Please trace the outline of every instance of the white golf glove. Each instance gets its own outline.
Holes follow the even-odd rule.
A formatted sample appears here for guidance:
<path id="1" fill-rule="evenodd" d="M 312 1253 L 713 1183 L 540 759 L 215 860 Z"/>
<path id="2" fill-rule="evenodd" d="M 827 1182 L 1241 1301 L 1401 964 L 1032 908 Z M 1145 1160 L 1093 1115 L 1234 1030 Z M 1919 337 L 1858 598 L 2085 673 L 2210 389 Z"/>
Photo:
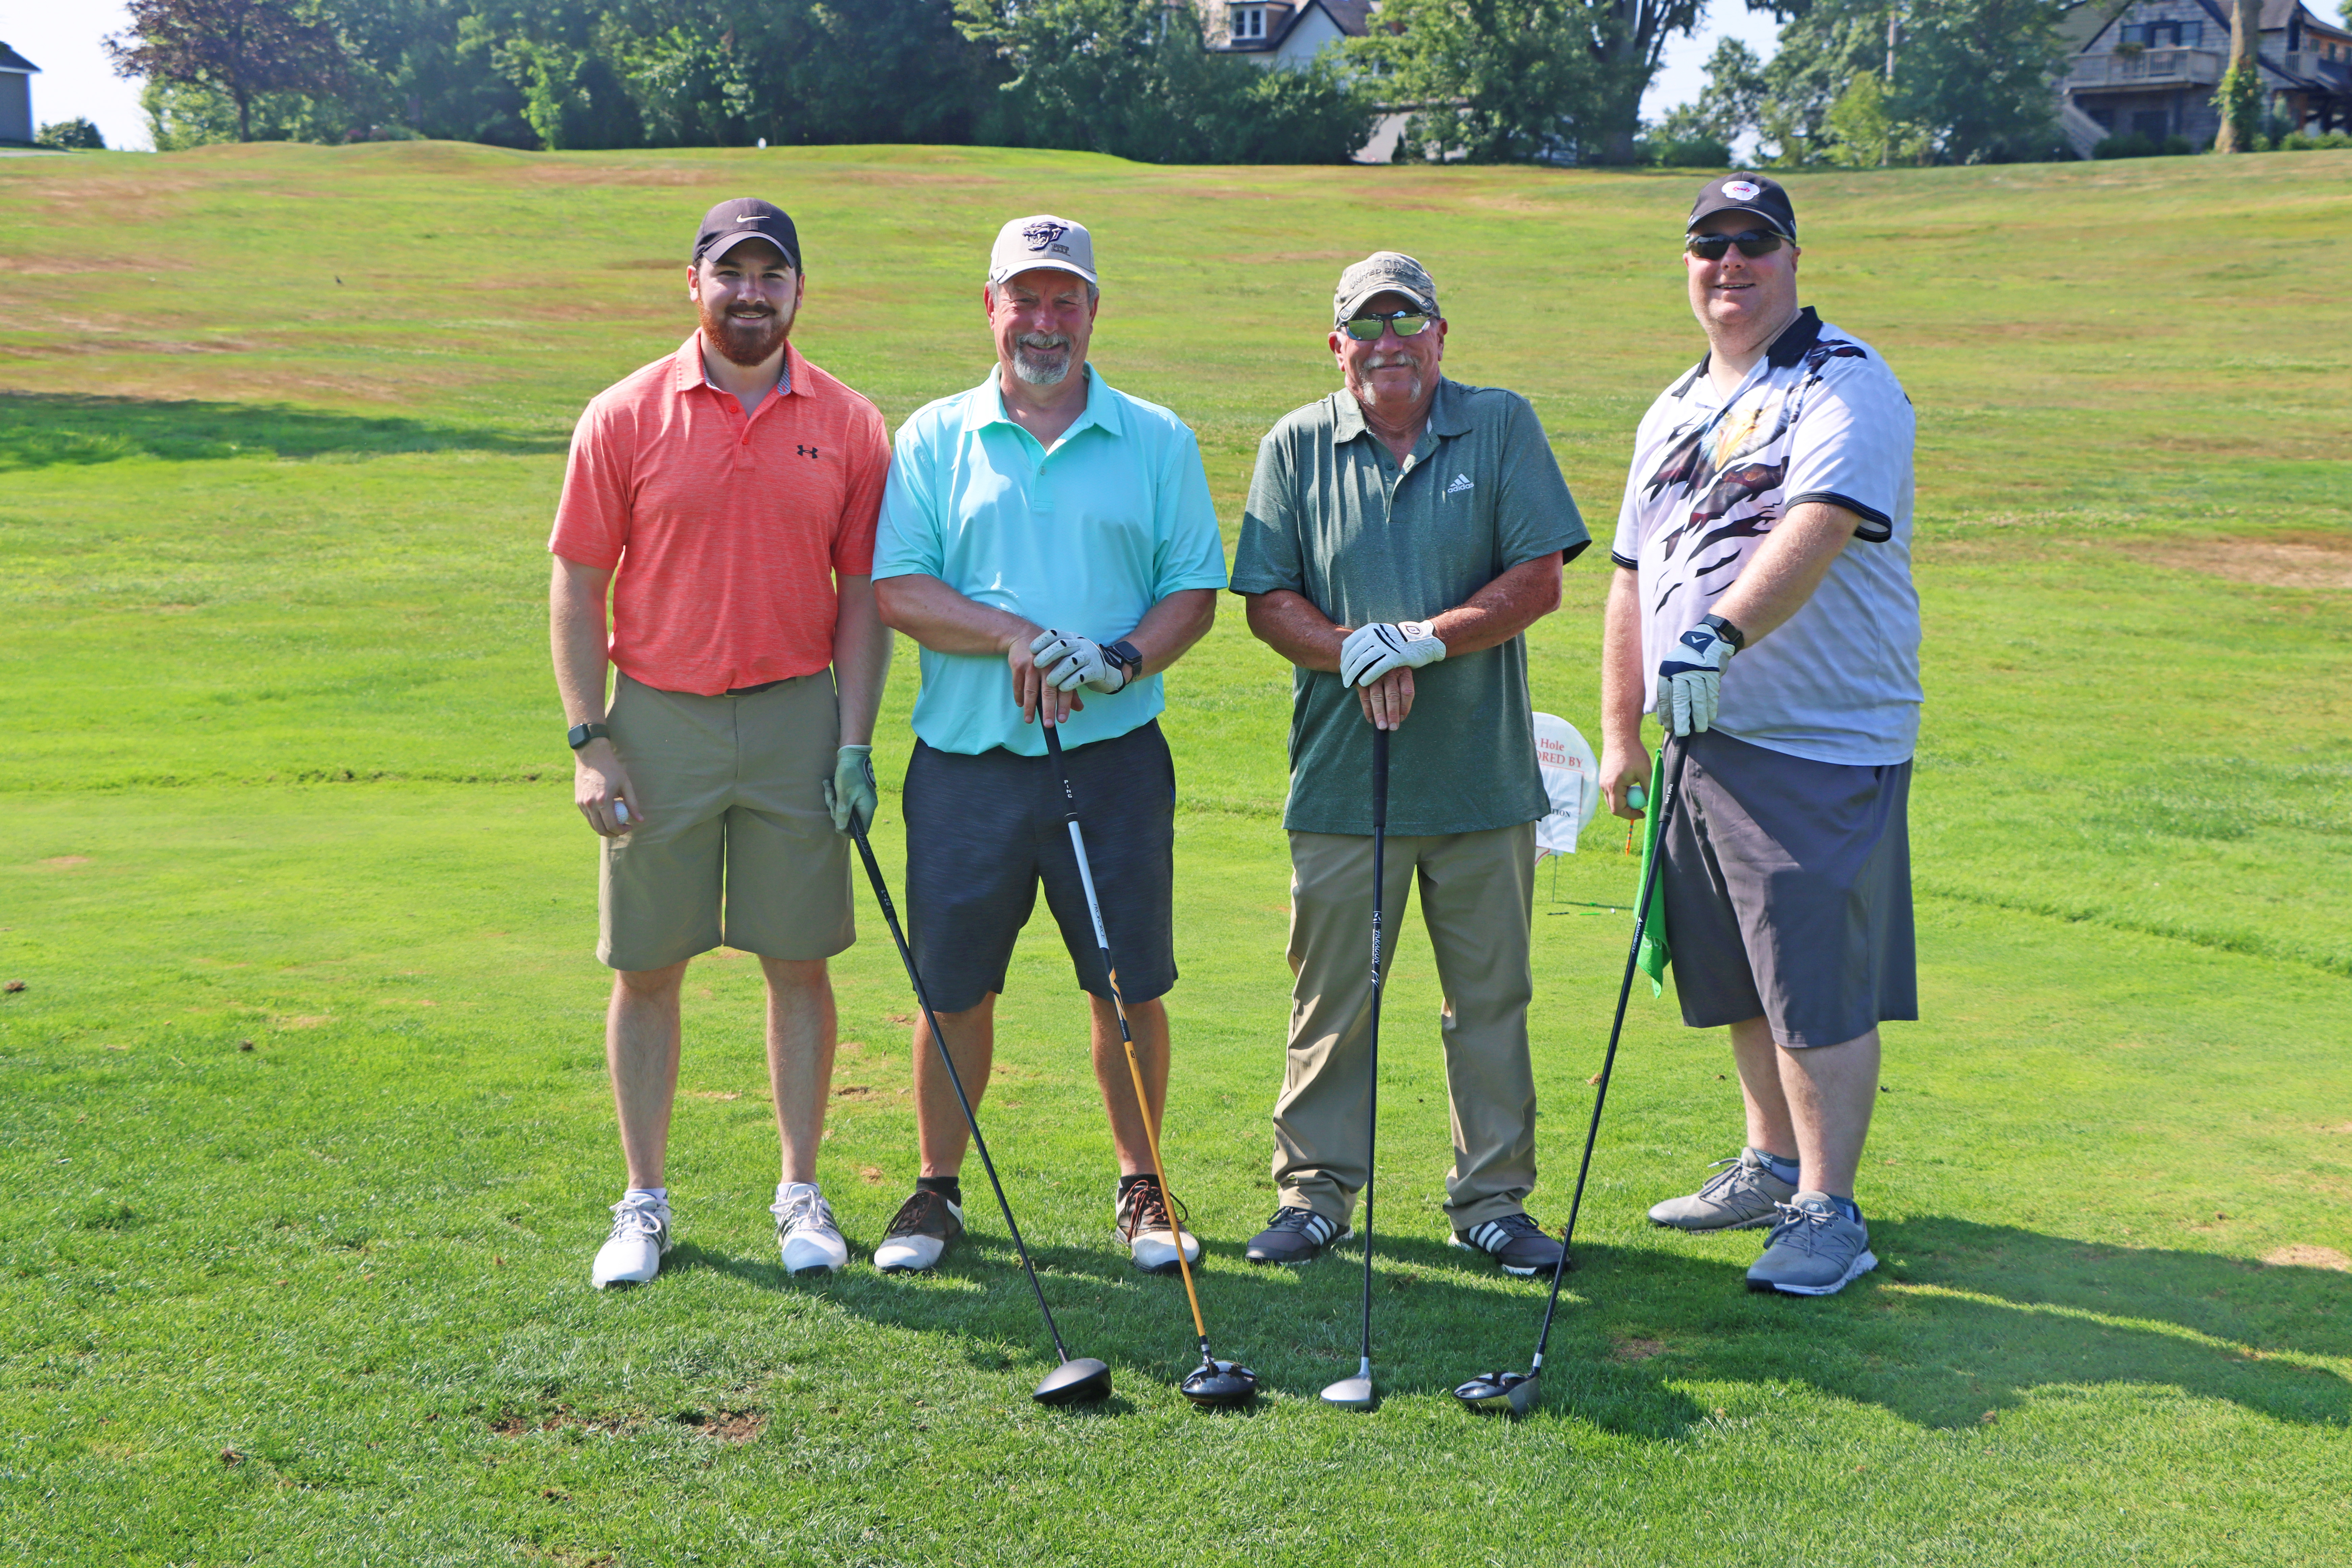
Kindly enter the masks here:
<path id="1" fill-rule="evenodd" d="M 1425 621 L 1395 623 L 1375 623 L 1358 627 L 1345 637 L 1340 655 L 1340 671 L 1344 686 L 1368 686 L 1390 671 L 1402 668 L 1420 668 L 1445 658 L 1447 651 L 1444 642 Z"/>
<path id="2" fill-rule="evenodd" d="M 1660 723 L 1669 735 L 1684 736 L 1710 730 L 1718 711 L 1722 671 L 1744 640 L 1729 623 L 1711 615 L 1684 634 L 1658 668 L 1656 711 Z"/>
<path id="3" fill-rule="evenodd" d="M 1107 656 L 1104 647 L 1083 636 L 1048 630 L 1032 641 L 1033 659 L 1047 687 L 1067 692 L 1083 684 L 1089 689 L 1108 694 L 1120 690 L 1129 679 L 1128 670 L 1116 659 Z"/>

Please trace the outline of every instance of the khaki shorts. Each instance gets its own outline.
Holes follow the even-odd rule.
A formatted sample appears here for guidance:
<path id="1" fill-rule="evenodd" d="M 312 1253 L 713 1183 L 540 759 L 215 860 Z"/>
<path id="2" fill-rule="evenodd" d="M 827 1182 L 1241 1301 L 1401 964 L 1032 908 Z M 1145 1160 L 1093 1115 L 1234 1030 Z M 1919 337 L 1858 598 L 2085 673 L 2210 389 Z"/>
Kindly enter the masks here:
<path id="1" fill-rule="evenodd" d="M 600 874 L 600 961 L 619 971 L 665 968 L 722 944 L 779 960 L 821 960 L 845 950 L 856 940 L 849 885 L 849 840 L 835 832 L 823 800 L 838 746 L 838 711 L 829 670 L 740 696 L 705 696 L 662 691 L 619 674 L 608 721 L 614 746 L 629 777 L 631 812 L 645 824 L 604 844 Z"/>

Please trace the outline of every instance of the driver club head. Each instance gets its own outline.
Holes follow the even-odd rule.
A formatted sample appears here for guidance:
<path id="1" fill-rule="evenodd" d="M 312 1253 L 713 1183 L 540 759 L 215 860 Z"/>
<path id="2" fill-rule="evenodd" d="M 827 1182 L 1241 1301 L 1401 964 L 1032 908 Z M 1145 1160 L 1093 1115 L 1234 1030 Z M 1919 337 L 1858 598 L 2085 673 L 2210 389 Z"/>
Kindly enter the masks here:
<path id="1" fill-rule="evenodd" d="M 1371 1379 L 1364 1374 L 1338 1381 L 1327 1386 L 1321 1393 L 1321 1399 L 1328 1404 L 1342 1409 L 1369 1410 L 1375 1405 L 1375 1395 Z"/>
<path id="2" fill-rule="evenodd" d="M 1236 1362 L 1206 1360 L 1183 1379 L 1179 1390 L 1194 1405 L 1204 1408 L 1224 1408 L 1244 1404 L 1255 1396 L 1258 1384 L 1257 1373 Z"/>
<path id="3" fill-rule="evenodd" d="M 1039 1404 L 1059 1405 L 1090 1402 L 1107 1397 L 1112 1392 L 1109 1370 L 1106 1363 L 1093 1358 L 1076 1358 L 1062 1363 L 1040 1384 L 1032 1397 Z"/>
<path id="4" fill-rule="evenodd" d="M 1493 1410 L 1507 1406 L 1513 1415 L 1522 1415 L 1534 1406 L 1538 1397 L 1538 1374 L 1504 1371 L 1480 1373 L 1451 1391 L 1456 1399 L 1470 1409 Z"/>

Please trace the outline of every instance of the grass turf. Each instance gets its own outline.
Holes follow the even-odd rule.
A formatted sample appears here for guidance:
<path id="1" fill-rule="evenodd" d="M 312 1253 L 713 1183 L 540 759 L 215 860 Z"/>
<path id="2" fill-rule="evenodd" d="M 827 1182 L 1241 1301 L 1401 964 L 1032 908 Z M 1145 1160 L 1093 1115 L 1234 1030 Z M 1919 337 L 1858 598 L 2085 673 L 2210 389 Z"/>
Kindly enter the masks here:
<path id="1" fill-rule="evenodd" d="M 1071 156 L 931 150 L 536 157 L 430 145 L 25 161 L 0 168 L 0 658 L 12 734 L 0 777 L 17 846 L 0 879 L 0 1163 L 21 1205 L 0 1258 L 9 1401 L 0 1413 L 0 1543 L 28 1562 L 826 1562 L 2334 1563 L 2349 1550 L 2351 1025 L 2343 385 L 2315 344 L 2345 335 L 2347 154 L 1808 177 L 1795 184 L 1824 313 L 1884 348 L 1921 407 L 1921 556 L 1931 699 L 1915 805 L 1926 1021 L 1895 1028 L 1864 1194 L 1885 1268 L 1829 1302 L 1766 1300 L 1737 1286 L 1756 1242 L 1654 1233 L 1639 1214 L 1738 1137 L 1726 1053 L 1643 1000 L 1630 1023 L 1540 1415 L 1513 1427 L 1462 1416 L 1443 1391 L 1473 1370 L 1525 1361 L 1538 1298 L 1443 1247 L 1444 1115 L 1428 950 L 1409 917 L 1387 1033 L 1378 1414 L 1326 1413 L 1314 1391 L 1354 1367 L 1354 1250 L 1293 1275 L 1247 1271 L 1237 1250 L 1269 1205 L 1265 1131 L 1285 1011 L 1280 794 L 1287 672 L 1226 616 L 1170 683 L 1181 815 L 1171 1164 L 1207 1242 L 1212 1337 L 1266 1375 L 1255 1414 L 1202 1418 L 1174 1394 L 1190 1335 L 1175 1284 L 1134 1277 L 1108 1246 L 1108 1140 L 1074 1049 L 1083 1017 L 1050 931 L 1023 941 L 986 1120 L 1074 1350 L 1112 1362 L 1119 1396 L 1097 1413 L 1033 1410 L 1044 1337 L 980 1189 L 973 1242 L 930 1280 L 783 1280 L 764 1217 L 774 1140 L 756 1051 L 756 966 L 723 953 L 693 971 L 674 1171 L 684 1242 L 657 1288 L 599 1299 L 583 1279 L 614 1176 L 587 841 L 569 808 L 538 609 L 565 424 L 588 393 L 682 336 L 673 232 L 739 186 L 780 195 L 810 237 L 809 353 L 900 415 L 981 374 L 973 261 L 1001 216 L 1051 205 L 1093 223 L 1113 276 L 1097 362 L 1199 426 L 1229 530 L 1257 429 L 1328 384 L 1315 314 L 1340 260 L 1382 243 L 1422 254 L 1448 292 L 1451 372 L 1530 394 L 1597 528 L 1610 516 L 1633 418 L 1695 348 L 1667 248 L 1687 179 L 1526 172 L 1152 170 Z M 1625 929 L 1570 901 L 1622 899 L 1632 866 L 1597 827 L 1538 906 L 1542 1215 L 1561 1215 Z M 867 902 L 861 943 L 836 964 L 845 1042 L 824 1175 L 853 1241 L 870 1247 L 912 1175 L 903 975 Z M 1591 731 L 1599 555 L 1533 639 L 1538 701 Z M 894 775 L 914 670 L 902 657 L 881 749 Z"/>

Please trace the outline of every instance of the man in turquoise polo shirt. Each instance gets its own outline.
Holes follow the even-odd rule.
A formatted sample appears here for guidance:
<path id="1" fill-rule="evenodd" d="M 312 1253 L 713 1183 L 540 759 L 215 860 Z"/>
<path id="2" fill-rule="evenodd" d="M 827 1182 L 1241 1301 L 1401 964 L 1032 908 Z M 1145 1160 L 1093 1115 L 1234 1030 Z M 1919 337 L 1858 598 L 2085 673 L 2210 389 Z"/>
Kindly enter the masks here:
<path id="1" fill-rule="evenodd" d="M 1164 706 L 1160 674 L 1209 630 L 1226 573 L 1196 438 L 1172 413 L 1111 389 L 1086 361 L 1099 292 L 1088 231 L 1066 219 L 1044 215 L 1008 222 L 997 237 L 982 296 L 999 361 L 978 387 L 924 406 L 899 429 L 878 528 L 874 577 L 882 619 L 920 644 L 921 688 L 912 720 L 919 739 L 904 784 L 910 944 L 961 1080 L 976 1102 L 990 1080 L 994 1004 L 1041 881 L 1092 1011 L 1091 1052 L 1120 1168 L 1114 1220 L 1138 1267 L 1161 1273 L 1199 1257 L 1197 1240 L 1178 1231 L 1157 1184 L 1049 760 L 1039 724 L 1059 725 L 1156 1128 L 1164 1103 L 1170 1037 L 1162 997 L 1176 979 L 1171 931 L 1173 769 L 1155 718 Z M 928 1269 L 962 1229 L 959 1175 L 968 1135 L 947 1076 L 919 1020 L 912 1042 L 921 1173 L 874 1257 L 885 1273 Z"/>
<path id="2" fill-rule="evenodd" d="M 1277 1211 L 1244 1253 L 1253 1262 L 1306 1263 L 1345 1229 L 1369 1174 L 1369 967 L 1363 963 L 1371 884 L 1370 738 L 1375 726 L 1394 731 L 1383 885 L 1384 908 L 1401 914 L 1415 883 L 1445 998 L 1441 1025 L 1455 1155 L 1445 1205 L 1455 1240 L 1521 1277 L 1551 1271 L 1560 1251 L 1523 1207 L 1536 1179 L 1536 1109 L 1527 1025 L 1535 823 L 1549 810 L 1535 756 L 1524 630 L 1559 604 L 1562 567 L 1590 539 L 1530 405 L 1517 393 L 1455 383 L 1440 374 L 1446 331 L 1433 279 L 1413 258 L 1384 250 L 1342 272 L 1328 339 L 1343 386 L 1280 420 L 1262 441 L 1231 578 L 1255 635 L 1296 666 L 1287 826 L 1293 867 L 1289 957 L 1296 977 L 1285 1082 L 1275 1113 Z"/>

